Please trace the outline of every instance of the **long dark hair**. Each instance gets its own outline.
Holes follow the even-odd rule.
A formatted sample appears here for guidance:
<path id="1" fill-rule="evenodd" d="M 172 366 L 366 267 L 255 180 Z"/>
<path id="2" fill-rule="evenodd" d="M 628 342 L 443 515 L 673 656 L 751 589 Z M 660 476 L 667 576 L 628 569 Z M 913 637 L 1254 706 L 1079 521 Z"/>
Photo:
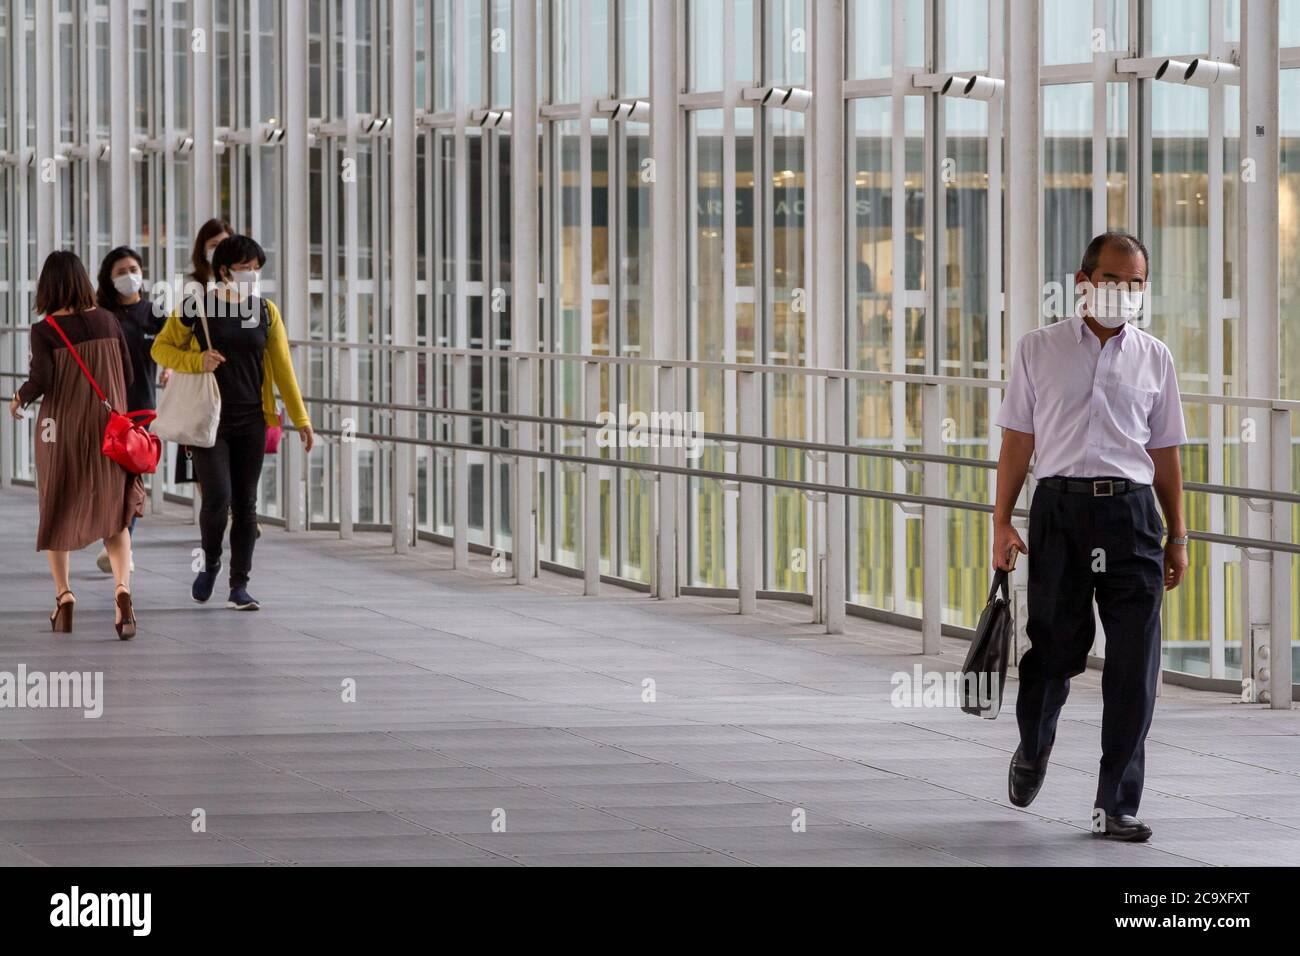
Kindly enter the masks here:
<path id="1" fill-rule="evenodd" d="M 195 238 L 191 254 L 192 276 L 195 280 L 204 285 L 212 279 L 212 269 L 204 254 L 204 250 L 207 243 L 216 236 L 222 234 L 233 235 L 234 231 L 229 222 L 223 218 L 213 218 L 206 221 L 200 228 Z"/>
<path id="2" fill-rule="evenodd" d="M 113 310 L 119 308 L 121 304 L 120 296 L 113 282 L 112 272 L 117 263 L 124 259 L 131 258 L 143 269 L 143 260 L 139 253 L 127 246 L 119 246 L 110 251 L 101 263 L 97 277 L 97 298 L 100 306 L 106 309 Z"/>
<path id="3" fill-rule="evenodd" d="M 50 253 L 43 264 L 37 284 L 34 306 L 34 313 L 47 315 L 67 309 L 79 313 L 96 307 L 95 296 L 86 269 L 77 255 L 71 251 L 61 250 Z"/>

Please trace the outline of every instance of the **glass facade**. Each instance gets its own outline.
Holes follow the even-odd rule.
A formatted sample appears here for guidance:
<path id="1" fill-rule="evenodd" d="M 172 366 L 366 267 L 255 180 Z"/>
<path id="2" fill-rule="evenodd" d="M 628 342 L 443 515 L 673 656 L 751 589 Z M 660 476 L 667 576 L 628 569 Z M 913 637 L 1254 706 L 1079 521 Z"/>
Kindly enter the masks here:
<path id="1" fill-rule="evenodd" d="M 1244 5 L 1232 0 L 1041 0 L 1041 195 L 1028 197 L 1006 177 L 1006 102 L 943 95 L 936 77 L 1004 74 L 1006 0 L 843 0 L 843 82 L 817 87 L 816 18 L 840 5 L 802 0 L 669 0 L 671 29 L 656 31 L 659 0 L 416 0 L 405 11 L 393 0 L 0 0 L 0 373 L 22 371 L 39 257 L 54 247 L 76 250 L 93 271 L 111 245 L 135 244 L 152 283 L 171 283 L 186 270 L 193 233 L 208 214 L 220 214 L 266 247 L 265 294 L 285 296 L 289 247 L 306 244 L 306 297 L 289 320 L 302 382 L 326 441 L 295 476 L 287 458 L 269 458 L 260 495 L 265 518 L 348 532 L 392 527 L 405 507 L 395 476 L 409 469 L 416 532 L 443 542 L 465 532 L 469 546 L 503 554 L 515 548 L 518 483 L 535 481 L 536 553 L 545 564 L 652 586 L 658 548 L 674 547 L 682 589 L 740 588 L 742 444 L 732 440 L 749 421 L 761 432 L 758 591 L 816 603 L 825 543 L 824 496 L 798 485 L 825 480 L 825 431 L 823 343 L 838 340 L 848 371 L 845 416 L 849 488 L 885 495 L 848 497 L 842 562 L 852 609 L 921 618 L 927 562 L 920 508 L 887 496 L 923 494 L 923 476 L 908 451 L 970 460 L 941 466 L 946 499 L 989 503 L 999 439 L 990 430 L 1015 341 L 1004 301 L 1007 259 L 1029 256 L 1041 273 L 1044 324 L 1073 309 L 1073 276 L 1088 238 L 1111 227 L 1138 233 L 1152 252 L 1154 291 L 1149 330 L 1170 345 L 1180 374 L 1191 444 L 1183 450 L 1184 479 L 1204 485 L 1241 484 L 1251 408 L 1214 399 L 1300 397 L 1300 0 L 1282 0 L 1280 98 L 1280 293 L 1278 382 L 1243 376 L 1242 326 L 1241 293 L 1240 230 L 1273 226 L 1239 220 L 1243 167 L 1240 87 L 1163 83 L 1131 63 L 1164 57 L 1232 61 L 1239 53 Z M 1227 681 L 1243 677 L 1242 548 L 1196 540 L 1187 582 L 1165 602 L 1165 667 Z M 653 358 L 678 363 L 680 397 L 710 435 L 686 466 L 675 516 L 661 513 L 656 494 L 667 473 L 632 467 L 583 467 L 586 428 L 596 411 L 650 410 L 660 396 Z M 943 510 L 943 623 L 973 627 L 988 591 L 989 519 L 984 512 Z M 537 457 L 513 456 L 521 353 L 559 353 L 536 367 Z M 1247 533 L 1238 496 L 1189 490 L 1189 526 L 1220 537 Z M 828 231 L 838 237 L 844 264 L 844 314 L 817 309 L 815 242 Z M 415 210 L 414 316 L 394 315 L 397 256 L 394 210 Z M 823 143 L 809 110 L 764 98 L 793 89 L 843 104 L 843 141 Z M 655 281 L 653 216 L 660 200 L 676 211 L 677 286 Z M 33 481 L 30 419 L 0 430 L 4 481 Z M 1014 203 L 1040 201 L 1041 243 L 1034 251 L 1007 247 L 1005 221 Z M 403 404 L 401 350 L 410 346 L 417 414 L 409 450 L 390 440 Z M 518 177 L 536 183 L 536 249 L 516 245 Z M 942 376 L 942 447 L 926 445 L 922 376 Z M 306 158 L 290 166 L 285 116 L 300 89 L 308 119 Z M 194 144 L 205 110 L 214 136 L 211 197 L 204 199 Z M 394 29 L 409 13 L 416 37 L 412 72 L 393 75 Z M 394 178 L 394 126 L 414 129 L 414 183 Z M 652 115 L 679 119 L 671 163 L 657 163 Z M 537 116 L 512 110 L 519 63 L 534 71 Z M 599 450 L 607 462 L 653 466 L 656 450 L 629 443 Z M 816 190 L 843 191 L 845 221 L 815 221 Z M 512 138 L 525 122 L 538 124 L 536 160 L 519 169 Z M 817 157 L 823 148 L 842 150 L 843 182 L 816 182 Z M 584 533 L 586 481 L 598 482 L 598 554 Z M 306 183 L 306 229 L 293 233 L 283 194 Z M 516 324 L 518 296 L 536 296 L 536 338 L 524 341 Z M 512 275 L 520 254 L 537 256 L 537 288 L 517 288 Z M 192 495 L 168 471 L 155 479 L 154 501 Z M 396 84 L 412 85 L 415 116 L 395 116 Z M 113 178 L 112 142 L 130 149 L 123 189 Z M 587 406 L 587 360 L 598 360 L 599 410 Z M 517 36 L 518 3 L 530 3 L 537 36 Z M 741 401 L 747 368 L 759 369 L 756 408 Z M 291 75 L 289 45 L 306 33 L 302 75 Z M 678 103 L 653 98 L 672 87 Z"/>

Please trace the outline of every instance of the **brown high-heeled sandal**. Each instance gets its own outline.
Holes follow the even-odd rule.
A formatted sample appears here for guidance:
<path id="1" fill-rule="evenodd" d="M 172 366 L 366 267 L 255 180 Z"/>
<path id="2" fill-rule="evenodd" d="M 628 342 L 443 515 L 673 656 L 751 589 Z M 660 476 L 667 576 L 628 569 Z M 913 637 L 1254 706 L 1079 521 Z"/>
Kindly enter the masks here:
<path id="1" fill-rule="evenodd" d="M 75 594 L 69 590 L 65 590 L 56 597 L 56 609 L 50 617 L 51 628 L 53 632 L 72 633 L 73 611 L 75 603 Z M 72 599 L 65 602 L 61 599 L 66 595 L 71 595 Z"/>
<path id="2" fill-rule="evenodd" d="M 114 624 L 119 640 L 131 640 L 136 635 L 136 620 L 134 615 L 130 591 L 123 585 L 118 585 L 118 590 L 115 596 L 115 602 L 121 619 Z"/>

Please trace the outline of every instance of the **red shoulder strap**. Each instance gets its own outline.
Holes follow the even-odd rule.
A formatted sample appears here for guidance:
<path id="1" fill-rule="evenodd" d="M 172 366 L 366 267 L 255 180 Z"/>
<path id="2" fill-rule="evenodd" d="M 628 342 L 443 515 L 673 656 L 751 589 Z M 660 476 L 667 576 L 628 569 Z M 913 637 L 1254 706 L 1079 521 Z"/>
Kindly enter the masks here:
<path id="1" fill-rule="evenodd" d="M 61 337 L 94 390 L 103 404 L 111 409 L 108 400 L 80 357 L 77 351 L 52 315 L 47 315 L 46 319 Z"/>

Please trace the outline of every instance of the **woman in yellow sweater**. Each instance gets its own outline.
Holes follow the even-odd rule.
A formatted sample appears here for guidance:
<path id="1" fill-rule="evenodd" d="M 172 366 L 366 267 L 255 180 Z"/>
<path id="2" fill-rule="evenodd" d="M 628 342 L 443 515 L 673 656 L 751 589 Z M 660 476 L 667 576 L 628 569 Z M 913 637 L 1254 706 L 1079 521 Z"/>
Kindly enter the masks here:
<path id="1" fill-rule="evenodd" d="M 259 272 L 267 259 L 261 247 L 249 237 L 234 235 L 222 240 L 211 257 L 214 286 L 207 290 L 205 307 L 213 342 L 207 342 L 194 299 L 187 299 L 156 337 L 150 353 L 157 364 L 183 373 L 214 372 L 223 404 L 214 447 L 192 449 L 195 473 L 202 491 L 200 526 L 205 565 L 193 582 L 192 597 L 202 604 L 210 599 L 221 566 L 222 544 L 229 515 L 231 556 L 229 609 L 256 610 L 261 606 L 247 591 L 257 530 L 256 517 L 257 492 L 264 459 L 267 427 L 278 423 L 274 393 L 277 389 L 308 453 L 314 445 L 314 435 L 291 362 L 286 331 L 277 307 L 258 293 Z"/>

